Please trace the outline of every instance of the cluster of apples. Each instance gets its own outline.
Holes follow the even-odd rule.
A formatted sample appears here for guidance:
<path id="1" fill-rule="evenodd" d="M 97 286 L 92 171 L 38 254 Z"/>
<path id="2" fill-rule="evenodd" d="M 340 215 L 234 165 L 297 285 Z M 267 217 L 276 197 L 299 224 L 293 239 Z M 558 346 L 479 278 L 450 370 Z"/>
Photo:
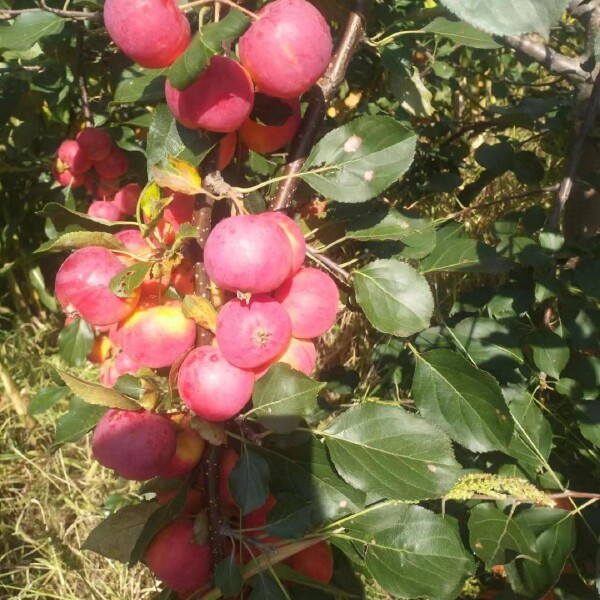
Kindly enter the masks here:
<path id="1" fill-rule="evenodd" d="M 239 62 L 230 56 L 215 55 L 197 79 L 184 89 L 176 89 L 167 80 L 165 91 L 167 103 L 176 119 L 185 127 L 226 134 L 221 151 L 226 155 L 237 143 L 236 131 L 244 147 L 259 153 L 270 153 L 282 148 L 294 137 L 301 121 L 299 97 L 313 86 L 325 71 L 331 58 L 332 42 L 329 27 L 320 12 L 306 0 L 274 0 L 257 12 L 257 18 L 239 40 Z M 177 0 L 106 0 L 104 11 L 105 25 L 115 44 L 128 56 L 142 66 L 149 68 L 167 68 L 187 50 L 191 40 L 190 25 L 185 15 L 179 11 Z M 272 124 L 265 123 L 264 115 L 282 110 L 285 118 Z M 221 167 L 229 161 L 221 160 Z"/>

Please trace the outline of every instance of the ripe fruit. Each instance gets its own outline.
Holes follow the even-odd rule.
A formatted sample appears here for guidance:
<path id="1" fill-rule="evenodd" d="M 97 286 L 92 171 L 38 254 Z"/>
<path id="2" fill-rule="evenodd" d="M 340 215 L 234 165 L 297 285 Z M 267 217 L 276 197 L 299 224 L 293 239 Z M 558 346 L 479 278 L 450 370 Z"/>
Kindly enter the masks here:
<path id="1" fill-rule="evenodd" d="M 187 48 L 191 38 L 191 28 L 184 14 L 179 11 L 177 0 L 107 0 L 104 7 L 104 22 L 109 35 L 118 47 L 130 58 L 142 66 L 148 68 L 161 68 L 170 66 Z"/>
<path id="2" fill-rule="evenodd" d="M 171 283 L 179 295 L 183 297 L 189 294 L 194 294 L 194 269 L 191 263 L 187 261 L 182 261 L 182 263 L 172 272 Z"/>
<path id="3" fill-rule="evenodd" d="M 292 264 L 289 276 L 294 275 L 301 267 L 305 259 L 306 253 L 306 242 L 301 230 L 294 220 L 282 213 L 278 212 L 265 212 L 260 215 L 261 219 L 270 221 L 280 226 L 288 238 L 292 251 Z"/>
<path id="4" fill-rule="evenodd" d="M 99 161 L 104 159 L 109 155 L 112 148 L 112 138 L 105 132 L 99 128 L 89 127 L 82 130 L 77 134 L 76 139 L 82 151 L 90 161 Z"/>
<path id="5" fill-rule="evenodd" d="M 242 525 L 244 529 L 253 529 L 246 534 L 251 537 L 257 538 L 264 543 L 274 543 L 279 541 L 279 539 L 273 536 L 268 535 L 264 529 L 267 523 L 267 514 L 276 505 L 276 498 L 271 494 L 269 494 L 267 500 L 262 506 L 246 515 L 242 519 Z M 260 554 L 260 552 L 255 552 L 255 554 Z"/>
<path id="6" fill-rule="evenodd" d="M 95 429 L 92 439 L 92 452 L 97 461 L 105 467 L 113 470 L 122 477 L 129 480 L 147 480 L 157 476 L 169 461 L 175 450 L 175 429 L 169 420 L 155 413 L 151 413 L 144 410 L 132 411 L 110 409 L 102 418 Z"/>
<path id="7" fill-rule="evenodd" d="M 112 347 L 112 343 L 107 335 L 99 335 L 94 339 L 94 343 L 90 352 L 86 358 L 91 362 L 97 364 L 101 364 L 106 361 L 110 353 Z"/>
<path id="8" fill-rule="evenodd" d="M 223 504 L 229 506 L 236 506 L 229 487 L 228 479 L 239 458 L 239 454 L 232 448 L 227 448 L 223 454 L 220 464 L 219 478 L 220 488 L 220 499 Z"/>
<path id="9" fill-rule="evenodd" d="M 233 132 L 224 136 L 220 141 L 218 146 L 217 165 L 218 170 L 221 171 L 225 169 L 229 165 L 235 154 L 237 143 L 237 134 Z"/>
<path id="10" fill-rule="evenodd" d="M 186 405 L 198 416 L 209 421 L 223 421 L 236 415 L 250 399 L 254 382 L 254 376 L 252 372 L 240 369 L 231 364 L 224 358 L 219 349 L 209 346 L 204 346 L 192 350 L 185 359 L 180 368 L 178 378 L 178 389 L 181 397 Z"/>
<path id="11" fill-rule="evenodd" d="M 193 540 L 193 520 L 189 519 L 178 518 L 160 531 L 152 540 L 145 552 L 144 559 L 151 571 L 170 588 L 186 597 L 210 581 L 210 569 L 211 559 L 210 546 L 206 544 L 195 544 Z"/>
<path id="12" fill-rule="evenodd" d="M 262 154 L 274 152 L 289 143 L 294 137 L 301 122 L 300 103 L 297 99 L 289 99 L 285 100 L 273 98 L 262 94 L 255 94 L 255 107 L 252 114 L 242 125 L 239 131 L 242 143 L 253 151 Z M 260 97 L 263 110 L 268 113 L 271 104 L 276 111 L 277 103 L 285 102 L 293 112 L 282 124 L 276 125 L 264 124 L 253 118 Z"/>
<path id="13" fill-rule="evenodd" d="M 120 220 L 122 216 L 120 209 L 113 201 L 107 201 L 99 200 L 97 201 L 93 201 L 88 208 L 87 214 L 92 217 L 99 218 L 109 221 L 115 222 Z"/>
<path id="14" fill-rule="evenodd" d="M 274 292 L 275 299 L 280 302 L 289 314 L 292 322 L 292 333 L 294 337 L 306 339 L 319 336 L 327 331 L 335 322 L 339 299 L 339 294 L 336 284 L 330 276 L 320 270 L 312 268 L 302 268 L 292 277 L 286 280 L 284 284 Z"/>
<path id="15" fill-rule="evenodd" d="M 149 297 L 143 301 L 135 312 L 119 326 L 118 338 L 121 348 L 144 367 L 157 369 L 170 366 L 193 345 L 196 335 L 196 329 L 194 321 L 185 317 L 182 312 L 181 303 L 176 300 L 169 300 L 162 305 L 157 303 L 157 298 Z"/>
<path id="16" fill-rule="evenodd" d="M 69 169 L 62 167 L 59 170 L 57 162 L 52 168 L 53 177 L 64 187 L 71 185 L 72 188 L 77 188 L 87 183 L 88 179 L 86 174 L 74 174 Z"/>
<path id="17" fill-rule="evenodd" d="M 267 5 L 258 12 L 259 17 L 239 40 L 239 49 L 240 61 L 250 74 L 252 79 L 263 93 L 280 98 L 291 98 L 298 97 L 313 86 L 325 71 L 331 58 L 332 46 L 330 30 L 324 18 L 315 7 L 305 0 L 276 0 Z"/>
<path id="18" fill-rule="evenodd" d="M 250 78 L 242 66 L 232 59 L 215 54 L 210 61 L 208 66 L 193 84 L 183 90 L 176 90 L 167 80 L 165 90 L 167 103 L 178 122 L 191 129 L 201 128 L 210 131 L 228 133 L 237 130 L 251 113 L 254 97 L 254 87 Z"/>
<path id="19" fill-rule="evenodd" d="M 166 478 L 185 478 L 199 462 L 204 452 L 206 445 L 205 440 L 194 430 L 190 428 L 178 431 L 176 435 L 176 448 L 174 453 L 166 467 L 161 471 L 160 476 Z"/>
<path id="20" fill-rule="evenodd" d="M 118 179 L 120 177 L 126 174 L 129 168 L 129 162 L 126 153 L 118 147 L 114 147 L 106 158 L 100 161 L 94 162 L 94 168 L 101 179 L 108 180 Z"/>
<path id="21" fill-rule="evenodd" d="M 91 160 L 85 155 L 77 141 L 73 140 L 65 140 L 59 147 L 57 152 L 58 158 L 62 163 L 65 166 L 74 174 L 81 174 L 87 172 L 91 168 L 92 164 Z"/>
<path id="22" fill-rule="evenodd" d="M 204 494 L 200 491 L 192 488 L 188 490 L 184 507 L 181 512 L 181 516 L 194 516 L 198 514 L 201 509 L 205 507 L 205 499 Z M 156 493 L 156 499 L 159 505 L 163 505 L 171 501 L 179 492 L 179 490 L 169 490 Z"/>
<path id="23" fill-rule="evenodd" d="M 216 225 L 207 240 L 204 252 L 205 265 L 209 276 L 216 286 L 224 290 L 257 293 L 271 292 L 280 285 L 290 273 L 292 261 L 292 252 L 288 238 L 281 228 L 276 224 L 259 216 L 243 215 L 225 219 Z"/>
<path id="24" fill-rule="evenodd" d="M 307 548 L 283 561 L 293 569 L 306 577 L 317 581 L 323 584 L 328 584 L 333 576 L 333 567 L 334 565 L 332 552 L 329 545 L 326 541 L 322 541 L 312 546 Z"/>
<path id="25" fill-rule="evenodd" d="M 93 193 L 97 199 L 108 201 L 114 198 L 118 190 L 118 184 L 114 181 L 105 181 L 99 180 L 95 186 L 95 190 L 91 190 L 91 193 Z"/>
<path id="26" fill-rule="evenodd" d="M 251 297 L 248 302 L 234 299 L 225 304 L 218 313 L 216 329 L 216 338 L 220 349 L 226 360 L 238 367 L 246 369 L 253 369 L 274 359 L 285 349 L 291 339 L 292 329 L 290 318 L 283 307 L 271 297 L 265 294 L 259 294 Z"/>
<path id="27" fill-rule="evenodd" d="M 100 381 L 104 386 L 112 387 L 116 384 L 119 377 L 126 374 L 130 374 L 134 375 L 140 370 L 141 366 L 137 361 L 124 352 L 120 352 L 112 361 L 106 362 L 102 365 L 100 375 Z"/>
<path id="28" fill-rule="evenodd" d="M 308 376 L 310 376 L 314 370 L 316 365 L 317 352 L 314 343 L 309 340 L 302 340 L 292 337 L 288 346 L 275 360 L 254 370 L 257 379 L 263 376 L 273 364 L 280 362 L 285 363 Z"/>
<path id="29" fill-rule="evenodd" d="M 134 215 L 136 211 L 138 199 L 142 190 L 139 185 L 135 183 L 124 185 L 114 196 L 114 203 L 123 215 Z"/>
<path id="30" fill-rule="evenodd" d="M 125 247 L 127 251 L 137 256 L 145 256 L 151 254 L 152 248 L 137 228 L 128 228 L 120 231 L 115 234 L 115 237 L 121 241 Z"/>
<path id="31" fill-rule="evenodd" d="M 61 266 L 57 274 L 55 285 L 56 297 L 67 314 L 77 313 L 85 320 L 92 325 L 99 326 L 109 325 L 121 321 L 130 315 L 138 303 L 140 296 L 140 290 L 134 290 L 130 298 L 119 298 L 110 290 L 108 285 L 111 279 L 125 268 L 124 264 L 106 248 L 91 246 L 76 251 L 67 258 Z"/>

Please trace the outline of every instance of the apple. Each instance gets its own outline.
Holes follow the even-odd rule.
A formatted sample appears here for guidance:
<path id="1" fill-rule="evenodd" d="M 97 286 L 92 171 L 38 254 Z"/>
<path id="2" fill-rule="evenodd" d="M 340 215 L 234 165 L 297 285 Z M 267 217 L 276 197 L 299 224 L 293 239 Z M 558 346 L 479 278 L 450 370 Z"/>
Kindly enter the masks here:
<path id="1" fill-rule="evenodd" d="M 205 267 L 210 278 L 218 288 L 234 292 L 257 293 L 271 292 L 282 284 L 291 271 L 292 263 L 292 251 L 288 237 L 279 225 L 258 215 L 242 215 L 224 219 L 217 224 L 208 237 L 204 251 Z"/>
<path id="2" fill-rule="evenodd" d="M 191 39 L 191 30 L 188 20 L 180 10 L 178 0 L 106 0 L 104 7 L 104 23 L 111 38 L 120 49 L 131 59 L 146 68 L 158 69 L 170 66 L 187 48 Z"/>
<path id="3" fill-rule="evenodd" d="M 322 541 L 305 549 L 285 560 L 284 562 L 293 569 L 306 577 L 317 581 L 325 585 L 329 583 L 333 575 L 334 562 L 332 552 L 328 542 Z"/>
<path id="4" fill-rule="evenodd" d="M 230 163 L 233 160 L 237 146 L 237 134 L 233 132 L 225 135 L 220 141 L 218 146 L 217 161 L 217 169 L 222 172 Z"/>
<path id="5" fill-rule="evenodd" d="M 207 67 L 193 83 L 182 91 L 173 87 L 167 79 L 165 86 L 165 93 L 168 106 L 179 123 L 191 129 L 202 129 L 213 132 L 230 133 L 238 129 L 250 114 L 254 99 L 254 87 L 250 78 L 242 66 L 234 60 L 220 55 L 215 55 L 211 59 Z"/>
<path id="6" fill-rule="evenodd" d="M 169 420 L 161 415 L 143 410 L 133 411 L 110 409 L 99 422 L 92 437 L 92 452 L 97 461 L 104 466 L 112 470 L 125 479 L 141 481 L 156 477 L 167 464 L 175 451 L 176 444 L 175 429 Z"/>
<path id="7" fill-rule="evenodd" d="M 324 73 L 331 59 L 332 49 L 331 33 L 325 20 L 318 10 L 306 0 L 276 0 L 269 3 L 258 12 L 258 17 L 239 40 L 239 52 L 240 60 L 262 93 L 279 98 L 297 98 L 312 87 Z"/>
<path id="8" fill-rule="evenodd" d="M 220 310 L 217 317 L 216 334 L 218 345 L 225 359 L 237 367 L 245 369 L 253 369 L 271 361 L 284 351 L 290 341 L 292 334 L 292 326 L 290 318 L 285 309 L 269 295 L 263 294 L 252 295 L 249 301 L 234 299 L 226 303 Z"/>
<path id="9" fill-rule="evenodd" d="M 303 234 L 300 228 L 294 220 L 281 212 L 265 212 L 260 215 L 260 218 L 275 223 L 280 226 L 288 238 L 292 251 L 292 262 L 289 276 L 294 275 L 301 267 L 304 262 L 306 254 L 306 242 Z"/>
<path id="10" fill-rule="evenodd" d="M 63 165 L 58 165 L 58 162 L 55 162 L 51 169 L 53 177 L 58 183 L 64 187 L 71 185 L 72 188 L 76 188 L 88 184 L 88 178 L 87 174 L 75 174 Z"/>
<path id="11" fill-rule="evenodd" d="M 208 544 L 194 544 L 193 520 L 185 518 L 178 518 L 162 529 L 158 533 L 152 540 L 145 551 L 144 559 L 148 567 L 163 583 L 174 591 L 187 596 L 210 582 L 211 574 L 211 550 Z"/>
<path id="12" fill-rule="evenodd" d="M 183 361 L 179 370 L 178 379 L 178 390 L 183 401 L 195 415 L 209 421 L 223 421 L 235 416 L 246 404 L 250 400 L 254 383 L 254 376 L 252 372 L 238 368 L 227 361 L 223 356 L 219 349 L 211 346 L 202 346 L 191 351 Z"/>
<path id="13" fill-rule="evenodd" d="M 91 350 L 87 357 L 89 361 L 95 364 L 102 364 L 107 360 L 112 348 L 112 343 L 109 337 L 101 334 L 96 336 Z"/>
<path id="14" fill-rule="evenodd" d="M 97 200 L 92 202 L 88 208 L 87 213 L 90 217 L 100 218 L 108 221 L 115 222 L 121 220 L 122 216 L 121 212 L 118 206 L 112 201 Z"/>
<path id="15" fill-rule="evenodd" d="M 82 150 L 77 141 L 73 140 L 66 140 L 59 146 L 57 154 L 59 161 L 73 174 L 82 174 L 90 170 L 92 162 Z"/>
<path id="16" fill-rule="evenodd" d="M 55 289 L 56 297 L 67 314 L 76 313 L 93 326 L 104 326 L 119 322 L 128 317 L 133 311 L 138 303 L 140 296 L 140 290 L 134 290 L 130 298 L 119 298 L 110 290 L 109 285 L 110 280 L 125 268 L 125 264 L 106 248 L 91 246 L 74 251 L 63 263 L 56 276 Z"/>
<path id="17" fill-rule="evenodd" d="M 193 429 L 189 427 L 178 431 L 176 435 L 176 447 L 175 452 L 166 467 L 161 471 L 160 476 L 165 478 L 174 479 L 185 478 L 196 466 L 202 457 L 206 447 L 206 441 Z"/>
<path id="18" fill-rule="evenodd" d="M 141 189 L 139 185 L 135 183 L 131 183 L 126 185 L 117 191 L 114 197 L 114 203 L 119 209 L 122 214 L 128 216 L 135 215 L 138 201 L 141 191 Z"/>
<path id="19" fill-rule="evenodd" d="M 102 364 L 100 374 L 100 383 L 108 387 L 114 387 L 119 377 L 126 374 L 134 375 L 140 370 L 141 366 L 138 361 L 137 361 L 124 352 L 120 351 L 115 358 Z"/>
<path id="20" fill-rule="evenodd" d="M 286 280 L 283 285 L 274 292 L 274 297 L 285 309 L 291 317 L 292 325 L 292 336 L 303 339 L 314 338 L 328 331 L 335 322 L 339 300 L 339 290 L 331 277 L 318 269 L 310 268 L 302 268 L 292 277 Z"/>
<path id="21" fill-rule="evenodd" d="M 99 161 L 94 162 L 94 168 L 100 178 L 108 181 L 116 179 L 126 174 L 129 168 L 129 161 L 125 152 L 118 147 L 114 147 L 106 158 Z"/>
<path id="22" fill-rule="evenodd" d="M 255 107 L 252 114 L 241 126 L 239 132 L 242 143 L 252 151 L 262 154 L 272 153 L 282 148 L 292 141 L 301 123 L 300 103 L 298 99 L 280 99 L 267 96 L 258 92 L 255 96 Z M 263 124 L 253 117 L 260 98 L 262 110 L 268 114 L 270 105 L 277 111 L 277 103 L 284 103 L 291 109 L 291 113 L 284 123 L 276 125 Z"/>
<path id="23" fill-rule="evenodd" d="M 254 369 L 257 379 L 265 375 L 271 366 L 278 362 L 285 363 L 308 376 L 312 374 L 316 365 L 317 353 L 315 345 L 311 340 L 303 340 L 292 337 L 288 345 L 284 351 L 271 362 L 258 368 Z"/>
<path id="24" fill-rule="evenodd" d="M 108 157 L 112 148 L 113 143 L 111 138 L 106 132 L 99 128 L 91 127 L 87 127 L 79 132 L 75 138 L 85 156 L 92 161 L 99 161 Z"/>
<path id="25" fill-rule="evenodd" d="M 117 335 L 118 342 L 123 350 L 144 367 L 156 369 L 170 366 L 195 344 L 196 328 L 194 321 L 185 317 L 182 311 L 181 302 L 177 300 L 167 300 L 161 305 L 156 297 L 147 297 L 141 302 L 136 311 L 120 324 Z"/>

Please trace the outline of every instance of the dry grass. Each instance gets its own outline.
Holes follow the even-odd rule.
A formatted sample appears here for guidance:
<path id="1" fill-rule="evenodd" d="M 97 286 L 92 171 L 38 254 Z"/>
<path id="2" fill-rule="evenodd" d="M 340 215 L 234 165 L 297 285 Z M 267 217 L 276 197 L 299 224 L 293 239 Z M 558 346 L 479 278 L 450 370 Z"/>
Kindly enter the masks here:
<path id="1" fill-rule="evenodd" d="M 66 446 L 55 454 L 48 451 L 53 443 L 54 424 L 63 406 L 35 419 L 18 417 L 9 398 L 2 397 L 0 404 L 0 598 L 58 598 L 62 600 L 140 600 L 152 598 L 156 593 L 156 587 L 147 570 L 141 566 L 130 570 L 121 565 L 80 549 L 88 533 L 101 520 L 105 499 L 109 494 L 130 492 L 128 486 L 116 489 L 119 484 L 110 473 L 91 461 L 89 440 Z M 39 387 L 50 384 L 41 359 L 52 352 L 52 331 L 28 326 L 9 334 L 1 333 L 3 359 L 25 401 Z"/>

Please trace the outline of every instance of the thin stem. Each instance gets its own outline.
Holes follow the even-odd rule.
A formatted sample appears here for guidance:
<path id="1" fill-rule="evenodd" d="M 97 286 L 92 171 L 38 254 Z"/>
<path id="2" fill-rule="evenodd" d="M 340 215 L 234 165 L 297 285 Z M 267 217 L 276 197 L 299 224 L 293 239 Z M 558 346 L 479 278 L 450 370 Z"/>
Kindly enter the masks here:
<path id="1" fill-rule="evenodd" d="M 594 127 L 597 115 L 600 109 L 600 76 L 597 76 L 595 81 L 582 126 L 578 133 L 572 148 L 567 174 L 561 183 L 559 190 L 557 194 L 552 215 L 549 224 L 550 228 L 554 229 L 558 229 L 563 208 L 570 196 L 579 169 L 579 165 L 583 156 L 586 138 L 590 135 Z"/>
<path id="2" fill-rule="evenodd" d="M 15 9 L 0 9 L 0 16 L 15 17 L 25 13 L 42 12 L 48 12 L 66 18 L 74 19 L 97 20 L 101 18 L 101 12 L 72 11 L 52 8 L 47 5 L 45 0 L 40 0 L 40 4 L 41 8 L 32 8 L 13 10 Z"/>
<path id="3" fill-rule="evenodd" d="M 314 247 L 307 245 L 307 256 L 316 262 L 326 267 L 346 283 L 348 283 L 352 278 L 352 274 L 341 267 L 333 260 L 319 253 Z"/>
<path id="4" fill-rule="evenodd" d="M 92 127 L 92 115 L 89 101 L 89 97 L 86 85 L 84 69 L 84 60 L 83 51 L 85 40 L 85 31 L 84 27 L 80 27 L 77 36 L 78 64 L 78 82 L 81 96 L 83 113 L 86 126 L 88 127 Z"/>
<path id="5" fill-rule="evenodd" d="M 239 5 L 232 0 L 195 0 L 195 1 L 180 5 L 179 9 L 183 11 L 198 6 L 209 4 L 220 4 L 225 5 L 238 10 L 253 20 L 258 20 L 260 17 L 255 13 Z"/>
<path id="6" fill-rule="evenodd" d="M 421 30 L 404 30 L 390 35 L 380 40 L 377 39 L 377 37 L 367 39 L 367 43 L 372 46 L 377 47 L 381 47 L 387 45 L 395 39 L 402 36 L 407 35 L 415 35 L 423 33 L 428 33 Z"/>

